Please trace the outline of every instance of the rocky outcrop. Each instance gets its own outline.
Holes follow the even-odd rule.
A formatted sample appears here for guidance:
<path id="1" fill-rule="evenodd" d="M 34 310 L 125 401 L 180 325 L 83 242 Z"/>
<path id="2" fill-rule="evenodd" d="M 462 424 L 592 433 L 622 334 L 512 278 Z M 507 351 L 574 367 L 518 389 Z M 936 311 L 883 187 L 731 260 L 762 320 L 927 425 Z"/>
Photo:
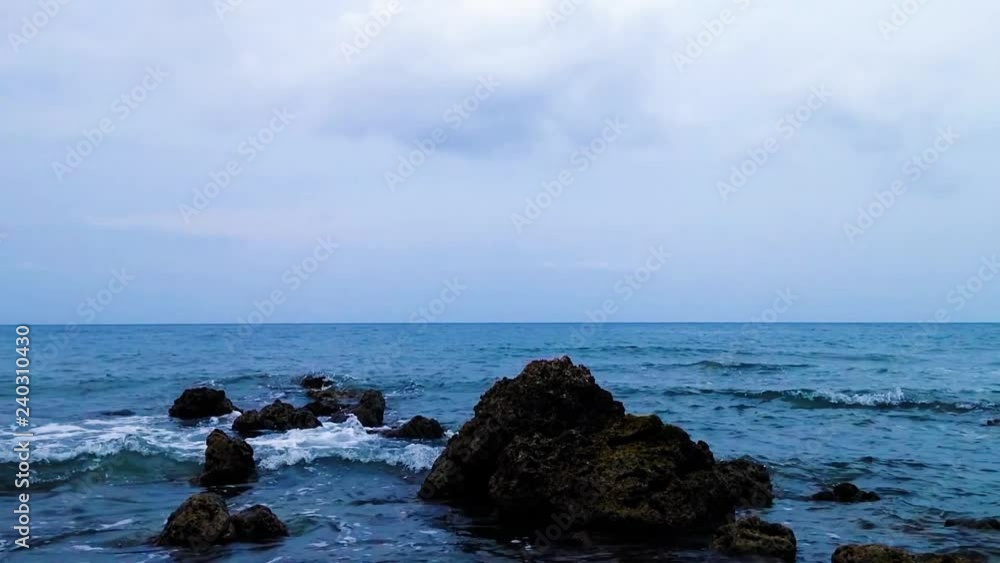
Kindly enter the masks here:
<path id="1" fill-rule="evenodd" d="M 270 540 L 289 535 L 286 527 L 268 508 L 258 505 L 231 516 L 222 496 L 211 493 L 200 493 L 190 497 L 176 510 L 170 515 L 164 529 L 155 541 L 156 545 L 181 547 L 202 550 L 214 545 L 219 545 L 234 542 L 257 542 Z"/>
<path id="2" fill-rule="evenodd" d="M 850 483 L 841 483 L 834 486 L 832 490 L 825 490 L 812 495 L 811 499 L 818 501 L 828 501 L 848 503 L 871 502 L 880 500 L 880 496 L 876 493 L 863 491 L 856 486 Z"/>
<path id="3" fill-rule="evenodd" d="M 831 563 L 984 563 L 987 559 L 974 554 L 951 554 L 947 555 L 925 554 L 913 554 L 904 550 L 881 545 L 851 545 L 839 547 L 832 556 Z"/>
<path id="4" fill-rule="evenodd" d="M 531 362 L 517 378 L 501 380 L 481 397 L 473 416 L 449 442 L 420 489 L 420 497 L 460 503 L 470 502 L 493 505 L 501 518 L 521 523 L 538 521 L 551 514 L 570 514 L 574 529 L 599 531 L 626 536 L 655 536 L 661 538 L 712 531 L 734 519 L 734 509 L 748 499 L 763 504 L 763 486 L 750 493 L 735 484 L 736 467 L 717 464 L 707 444 L 693 441 L 682 429 L 662 422 L 657 416 L 627 416 L 622 405 L 596 383 L 589 370 L 565 357 L 556 360 Z"/>
<path id="5" fill-rule="evenodd" d="M 444 429 L 437 420 L 418 415 L 413 418 L 398 428 L 387 431 L 383 434 L 388 437 L 412 439 L 441 439 L 444 435 Z"/>
<path id="6" fill-rule="evenodd" d="M 204 469 L 202 475 L 196 479 L 197 483 L 203 486 L 213 486 L 243 484 L 256 480 L 257 476 L 256 466 L 252 447 L 243 440 L 237 437 L 231 438 L 224 432 L 220 430 L 215 430 L 207 437 Z"/>
<path id="7" fill-rule="evenodd" d="M 381 391 L 373 390 L 368 390 L 363 392 L 357 404 L 352 411 L 362 425 L 366 427 L 378 427 L 384 425 L 385 400 Z"/>
<path id="8" fill-rule="evenodd" d="M 305 389 L 320 390 L 332 386 L 332 381 L 321 375 L 311 374 L 304 376 L 300 383 Z"/>
<path id="9" fill-rule="evenodd" d="M 205 387 L 186 389 L 174 402 L 169 411 L 171 417 L 186 419 L 192 419 L 227 415 L 236 410 L 224 391 Z"/>
<path id="10" fill-rule="evenodd" d="M 317 416 L 335 416 L 345 410 L 345 406 L 340 403 L 336 398 L 330 397 L 323 397 L 309 403 L 303 407 Z"/>
<path id="11" fill-rule="evenodd" d="M 979 519 L 973 518 L 955 518 L 946 520 L 945 525 L 947 527 L 959 527 L 982 530 L 1000 530 L 1000 519 L 994 518 L 983 518 Z"/>
<path id="12" fill-rule="evenodd" d="M 737 508 L 766 508 L 772 506 L 774 497 L 772 483 L 766 466 L 745 458 L 728 461 L 723 461 L 718 463 L 717 471 L 729 492 L 737 501 Z"/>
<path id="13" fill-rule="evenodd" d="M 265 407 L 259 411 L 251 410 L 244 413 L 233 422 L 232 429 L 237 432 L 244 435 L 253 435 L 263 431 L 276 431 L 283 432 L 293 429 L 304 429 L 320 427 L 321 424 L 310 410 L 296 408 L 277 399 L 274 403 Z"/>
<path id="14" fill-rule="evenodd" d="M 765 522 L 757 517 L 748 517 L 722 527 L 716 532 L 713 542 L 712 547 L 724 553 L 732 555 L 750 555 L 776 558 L 788 562 L 794 562 L 796 558 L 796 539 L 792 530 L 782 525 Z"/>
<path id="15" fill-rule="evenodd" d="M 381 391 L 371 389 L 359 391 L 325 388 L 321 389 L 309 389 L 306 395 L 315 400 L 303 407 L 318 416 L 329 416 L 331 421 L 339 423 L 345 421 L 352 414 L 356 416 L 363 426 L 370 427 L 379 427 L 384 425 L 385 399 Z"/>

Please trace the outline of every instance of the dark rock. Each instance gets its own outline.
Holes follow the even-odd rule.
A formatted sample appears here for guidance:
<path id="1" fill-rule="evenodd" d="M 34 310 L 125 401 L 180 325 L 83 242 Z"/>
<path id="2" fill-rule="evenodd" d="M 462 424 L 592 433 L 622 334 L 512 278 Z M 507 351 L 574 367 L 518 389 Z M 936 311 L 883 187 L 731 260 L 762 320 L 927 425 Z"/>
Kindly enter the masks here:
<path id="1" fill-rule="evenodd" d="M 360 398 L 357 405 L 352 411 L 362 425 L 366 427 L 376 427 L 383 426 L 384 422 L 385 400 L 381 391 L 373 390 L 368 390 L 363 393 Z"/>
<path id="2" fill-rule="evenodd" d="M 305 388 L 315 390 L 320 390 L 332 386 L 332 381 L 321 375 L 310 374 L 305 376 L 301 381 L 301 385 Z"/>
<path id="3" fill-rule="evenodd" d="M 862 491 L 856 486 L 850 483 L 839 483 L 831 490 L 827 490 L 814 494 L 810 499 L 818 501 L 830 501 L 848 503 L 871 502 L 880 500 L 880 496 L 873 492 Z"/>
<path id="4" fill-rule="evenodd" d="M 236 537 L 234 527 L 224 500 L 220 495 L 209 493 L 199 493 L 188 498 L 169 517 L 163 531 L 156 540 L 157 545 L 165 545 L 198 549 L 204 549 L 210 546 L 234 541 Z"/>
<path id="5" fill-rule="evenodd" d="M 794 562 L 796 558 L 796 539 L 792 530 L 782 525 L 765 522 L 757 517 L 748 517 L 722 527 L 716 532 L 712 545 L 716 549 L 724 553 L 734 555 L 756 555 L 776 558 L 788 562 Z"/>
<path id="6" fill-rule="evenodd" d="M 107 411 L 101 412 L 101 416 L 120 416 L 122 417 L 133 416 L 136 414 L 134 411 L 127 409 L 121 409 L 123 410 Z"/>
<path id="7" fill-rule="evenodd" d="M 737 508 L 765 508 L 773 505 L 773 489 L 770 476 L 765 466 L 748 459 L 739 459 L 719 462 L 717 470 L 725 485 L 733 497 L 737 499 Z"/>
<path id="8" fill-rule="evenodd" d="M 971 518 L 955 518 L 946 520 L 945 525 L 947 527 L 959 527 L 983 530 L 1000 530 L 1000 519 L 994 518 L 983 518 L 979 519 Z"/>
<path id="9" fill-rule="evenodd" d="M 444 429 L 437 420 L 418 415 L 410 420 L 399 428 L 387 431 L 383 434 L 388 437 L 414 439 L 441 439 L 444 435 Z"/>
<path id="10" fill-rule="evenodd" d="M 304 408 L 310 411 L 316 416 L 331 416 L 339 413 L 344 410 L 344 406 L 339 403 L 335 398 L 321 398 L 307 404 Z"/>
<path id="11" fill-rule="evenodd" d="M 289 404 L 277 400 L 273 403 L 265 407 L 259 411 L 253 410 L 245 412 L 234 421 L 232 429 L 240 434 L 249 435 L 263 431 L 276 431 L 283 432 L 292 429 L 304 429 L 320 427 L 321 424 L 313 413 L 305 409 L 299 409 Z"/>
<path id="12" fill-rule="evenodd" d="M 1000 426 L 1000 419 L 995 419 L 987 421 L 986 426 Z"/>
<path id="13" fill-rule="evenodd" d="M 622 405 L 596 383 L 589 370 L 566 358 L 531 362 L 517 378 L 501 380 L 482 396 L 473 416 L 449 442 L 420 489 L 421 498 L 492 505 L 504 520 L 531 524 L 551 514 L 569 514 L 574 529 L 669 538 L 693 532 L 709 532 L 732 520 L 737 505 L 751 496 L 738 486 L 735 494 L 729 486 L 737 472 L 732 466 L 721 471 L 706 443 L 694 443 L 683 429 L 663 423 L 658 417 L 626 415 Z"/>
<path id="14" fill-rule="evenodd" d="M 984 563 L 986 559 L 976 554 L 950 554 L 946 555 L 928 554 L 913 554 L 901 549 L 880 545 L 851 545 L 839 547 L 832 556 L 831 563 Z"/>
<path id="15" fill-rule="evenodd" d="M 261 542 L 289 536 L 289 532 L 285 524 L 278 519 L 268 507 L 261 505 L 256 505 L 233 515 L 231 520 L 235 529 L 235 533 L 238 541 L 249 542 Z"/>
<path id="16" fill-rule="evenodd" d="M 169 411 L 169 416 L 184 419 L 188 419 L 220 416 L 228 414 L 235 410 L 224 391 L 202 387 L 185 390 L 174 402 Z"/>
<path id="17" fill-rule="evenodd" d="M 257 474 L 252 447 L 243 440 L 237 437 L 231 438 L 224 432 L 220 430 L 214 430 L 206 439 L 207 447 L 203 474 L 196 480 L 203 486 L 212 486 L 242 484 L 256 480 Z"/>

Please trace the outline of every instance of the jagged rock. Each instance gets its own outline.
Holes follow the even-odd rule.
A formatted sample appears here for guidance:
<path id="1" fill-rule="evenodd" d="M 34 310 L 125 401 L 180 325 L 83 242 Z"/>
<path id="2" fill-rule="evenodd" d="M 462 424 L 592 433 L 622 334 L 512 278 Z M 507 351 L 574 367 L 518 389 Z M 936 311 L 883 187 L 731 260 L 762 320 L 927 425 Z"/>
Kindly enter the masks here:
<path id="1" fill-rule="evenodd" d="M 573 528 L 634 536 L 669 537 L 693 532 L 709 532 L 732 520 L 736 508 L 747 496 L 740 486 L 735 494 L 728 485 L 733 476 L 732 466 L 721 471 L 706 443 L 693 441 L 681 428 L 663 423 L 658 417 L 625 415 L 623 406 L 597 384 L 588 369 L 566 358 L 531 362 L 517 378 L 501 380 L 485 393 L 475 408 L 475 414 L 449 442 L 420 489 L 421 498 L 460 502 L 486 503 L 494 506 L 502 519 L 531 524 L 552 514 L 570 514 Z"/>
<path id="2" fill-rule="evenodd" d="M 219 545 L 234 542 L 254 542 L 265 541 L 289 535 L 287 528 L 266 506 L 258 505 L 231 516 L 224 500 L 220 495 L 212 493 L 200 493 L 190 497 L 176 510 L 170 515 L 164 529 L 155 541 L 156 545 L 183 547 L 202 550 L 214 545 Z"/>
<path id="3" fill-rule="evenodd" d="M 232 521 L 238 541 L 249 542 L 261 542 L 289 536 L 289 532 L 286 526 L 268 507 L 261 505 L 257 505 L 232 515 Z"/>
<path id="4" fill-rule="evenodd" d="M 414 439 L 441 439 L 444 435 L 444 429 L 437 420 L 417 415 L 399 428 L 387 431 L 383 434 L 388 437 Z"/>
<path id="5" fill-rule="evenodd" d="M 208 437 L 206 441 L 207 446 L 203 474 L 196 480 L 201 486 L 212 486 L 242 484 L 256 480 L 257 474 L 253 448 L 243 440 L 237 437 L 230 438 L 224 431 L 214 430 Z"/>
<path id="6" fill-rule="evenodd" d="M 738 459 L 719 462 L 717 470 L 720 476 L 733 497 L 738 501 L 737 508 L 765 508 L 773 505 L 773 489 L 770 476 L 765 466 L 748 459 Z"/>
<path id="7" fill-rule="evenodd" d="M 333 398 L 321 398 L 307 404 L 304 408 L 310 411 L 316 416 L 332 416 L 337 414 L 344 410 L 344 406 L 339 403 L 340 402 Z"/>
<path id="8" fill-rule="evenodd" d="M 983 518 L 979 519 L 973 518 L 955 518 L 946 520 L 945 525 L 947 527 L 959 527 L 983 530 L 1000 530 L 1000 519 L 994 518 Z"/>
<path id="9" fill-rule="evenodd" d="M 850 483 L 839 483 L 831 490 L 825 490 L 815 494 L 810 499 L 820 501 L 830 501 L 848 503 L 871 502 L 880 500 L 880 496 L 876 493 L 863 491 L 856 486 Z"/>
<path id="10" fill-rule="evenodd" d="M 321 390 L 331 386 L 332 382 L 323 375 L 310 374 L 303 377 L 301 384 L 304 388 L 314 390 Z"/>
<path id="11" fill-rule="evenodd" d="M 716 549 L 724 553 L 734 555 L 756 555 L 776 558 L 788 562 L 794 562 L 796 558 L 796 539 L 792 530 L 782 525 L 765 522 L 757 517 L 748 517 L 722 527 L 716 532 L 712 545 Z"/>
<path id="12" fill-rule="evenodd" d="M 366 427 L 376 427 L 383 426 L 384 422 L 385 400 L 381 391 L 373 390 L 367 390 L 361 396 L 356 407 L 352 411 L 362 425 Z"/>
<path id="13" fill-rule="evenodd" d="M 199 493 L 188 498 L 169 517 L 163 531 L 156 540 L 157 545 L 165 545 L 198 549 L 203 549 L 209 546 L 235 541 L 236 535 L 225 501 L 221 496 L 211 493 Z"/>
<path id="14" fill-rule="evenodd" d="M 839 547 L 832 556 L 831 563 L 984 563 L 986 559 L 976 554 L 949 554 L 945 555 L 929 554 L 913 554 L 901 549 L 880 545 L 851 545 Z"/>
<path id="15" fill-rule="evenodd" d="M 259 411 L 251 410 L 244 413 L 233 422 L 232 429 L 240 434 L 251 435 L 266 430 L 283 432 L 292 429 L 304 429 L 320 427 L 321 424 L 313 413 L 305 409 L 298 409 L 277 399 L 272 404 L 265 407 Z"/>
<path id="16" fill-rule="evenodd" d="M 223 390 L 217 390 L 205 387 L 186 389 L 174 402 L 169 411 L 171 417 L 186 419 L 220 416 L 228 414 L 236 410 Z"/>

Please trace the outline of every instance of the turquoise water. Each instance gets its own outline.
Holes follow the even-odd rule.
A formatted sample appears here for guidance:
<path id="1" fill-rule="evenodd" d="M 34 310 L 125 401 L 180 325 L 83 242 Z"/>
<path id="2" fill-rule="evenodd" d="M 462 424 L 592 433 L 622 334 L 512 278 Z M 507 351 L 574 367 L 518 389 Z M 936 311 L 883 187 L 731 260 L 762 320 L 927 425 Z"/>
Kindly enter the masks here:
<path id="1" fill-rule="evenodd" d="M 837 545 L 861 542 L 886 543 L 924 551 L 974 548 L 1000 559 L 1000 533 L 946 528 L 942 522 L 950 516 L 1000 517 L 1000 427 L 985 427 L 984 421 L 1000 416 L 1000 325 L 861 325 L 615 324 L 592 326 L 550 324 L 388 325 L 136 326 L 32 327 L 31 431 L 35 432 L 31 483 L 32 549 L 12 551 L 16 467 L 12 441 L 0 452 L 2 555 L 13 561 L 241 561 L 258 562 L 363 561 L 523 561 L 525 552 L 552 561 L 740 561 L 705 552 L 672 552 L 610 545 L 529 547 L 534 538 L 495 530 L 488 518 L 418 501 L 416 489 L 444 444 L 397 441 L 367 434 L 353 422 L 251 439 L 261 471 L 260 481 L 229 501 L 234 509 L 262 502 L 288 523 L 292 536 L 277 546 L 226 546 L 198 557 L 149 546 L 171 511 L 197 489 L 187 481 L 198 472 L 206 436 L 215 427 L 229 428 L 231 416 L 190 425 L 166 417 L 168 407 L 184 388 L 199 385 L 223 387 L 236 405 L 252 409 L 278 398 L 301 405 L 307 401 L 296 383 L 304 373 L 323 372 L 343 383 L 378 387 L 387 394 L 387 424 L 420 414 L 437 418 L 452 432 L 468 418 L 479 396 L 499 377 L 516 375 L 528 360 L 566 354 L 591 368 L 597 380 L 632 412 L 653 412 L 709 443 L 718 458 L 749 454 L 771 467 L 778 499 L 763 517 L 789 525 L 799 538 L 799 561 L 826 562 Z M 824 485 L 847 479 L 882 495 L 882 502 L 856 505 L 818 504 L 804 499 Z M 14 365 L 14 327 L 0 327 L 10 337 L 0 355 L 6 365 Z M 5 425 L 14 430 L 13 378 L 0 396 L 9 397 Z"/>

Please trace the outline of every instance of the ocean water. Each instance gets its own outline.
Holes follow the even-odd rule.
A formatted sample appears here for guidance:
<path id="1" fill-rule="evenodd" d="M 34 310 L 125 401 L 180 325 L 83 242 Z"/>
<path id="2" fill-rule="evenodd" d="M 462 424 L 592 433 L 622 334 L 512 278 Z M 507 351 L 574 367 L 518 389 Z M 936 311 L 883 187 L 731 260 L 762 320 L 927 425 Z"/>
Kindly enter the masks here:
<path id="1" fill-rule="evenodd" d="M 150 546 L 171 511 L 199 489 L 188 483 L 199 471 L 206 436 L 213 428 L 229 428 L 232 416 L 186 424 L 166 417 L 169 404 L 187 387 L 205 385 L 223 388 L 238 407 L 256 408 L 279 398 L 300 405 L 307 401 L 297 383 L 304 373 L 323 372 L 344 385 L 373 386 L 385 391 L 390 425 L 418 414 L 435 417 L 453 432 L 469 417 L 480 395 L 501 377 L 516 375 L 528 360 L 566 355 L 591 368 L 598 382 L 634 413 L 654 413 L 710 444 L 718 459 L 750 455 L 770 467 L 778 499 L 762 517 L 791 526 L 798 538 L 800 562 L 826 562 L 838 544 L 878 542 L 923 551 L 975 549 L 1000 561 L 1000 533 L 944 527 L 946 517 L 1000 517 L 1000 427 L 986 427 L 985 420 L 1000 417 L 1000 325 L 866 325 L 612 324 L 589 327 L 567 324 L 402 325 L 364 325 L 164 326 L 31 327 L 31 427 L 33 433 L 30 550 L 13 550 L 16 464 L 12 437 L 0 453 L 0 557 L 13 561 L 108 562 L 199 561 L 283 562 L 344 561 L 742 561 L 706 552 L 622 545 L 550 543 L 495 528 L 489 518 L 418 500 L 418 486 L 444 444 L 399 441 L 368 434 L 353 421 L 251 439 L 261 471 L 260 481 L 228 500 L 233 508 L 265 503 L 290 526 L 291 537 L 275 545 L 230 545 L 199 556 Z M 825 485 L 848 480 L 882 495 L 882 502 L 851 505 L 809 502 L 807 497 Z M 7 405 L 4 433 L 14 432 L 14 377 L 0 393 Z M 6 366 L 14 365 L 14 327 L 2 327 L 7 344 L 0 354 Z"/>

